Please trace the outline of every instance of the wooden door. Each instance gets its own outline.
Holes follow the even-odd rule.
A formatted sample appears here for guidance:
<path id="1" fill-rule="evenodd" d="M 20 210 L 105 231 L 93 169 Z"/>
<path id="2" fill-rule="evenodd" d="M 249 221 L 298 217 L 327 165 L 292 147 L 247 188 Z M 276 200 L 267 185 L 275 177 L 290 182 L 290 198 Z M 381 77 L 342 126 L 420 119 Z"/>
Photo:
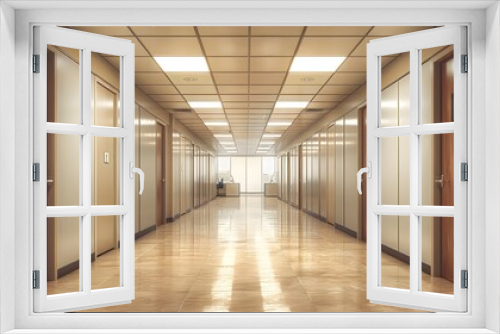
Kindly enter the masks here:
<path id="1" fill-rule="evenodd" d="M 454 206 L 454 171 L 453 167 L 454 155 L 454 134 L 441 135 L 441 167 L 443 178 L 443 183 L 441 203 L 444 206 Z M 454 218 L 444 217 L 441 220 L 441 251 L 442 277 L 453 282 L 454 272 Z M 454 122 L 453 108 L 454 86 L 453 57 L 441 62 L 441 122 Z"/>
<path id="2" fill-rule="evenodd" d="M 165 204 L 164 197 L 164 187 L 165 183 L 164 166 L 164 126 L 158 123 L 157 122 L 156 129 L 156 225 L 158 226 L 163 224 L 164 220 L 164 208 Z"/>

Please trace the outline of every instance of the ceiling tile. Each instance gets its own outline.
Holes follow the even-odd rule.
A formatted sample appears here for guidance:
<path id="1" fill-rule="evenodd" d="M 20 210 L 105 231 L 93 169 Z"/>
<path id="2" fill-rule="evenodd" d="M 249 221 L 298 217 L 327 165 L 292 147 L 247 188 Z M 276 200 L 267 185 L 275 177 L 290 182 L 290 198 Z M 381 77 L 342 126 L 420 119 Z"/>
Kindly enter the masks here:
<path id="1" fill-rule="evenodd" d="M 243 114 L 247 114 L 248 112 L 248 107 L 244 107 L 246 108 L 226 108 L 224 109 L 226 113 L 227 115 L 228 113 L 228 118 L 231 114 L 238 115 Z"/>
<path id="2" fill-rule="evenodd" d="M 139 27 L 130 27 L 137 36 L 197 36 L 193 27 L 183 26 L 179 26 L 175 27 L 171 26 L 168 27 L 164 26 L 143 26 Z"/>
<path id="3" fill-rule="evenodd" d="M 248 74 L 246 73 L 214 73 L 213 75 L 217 85 L 235 85 L 248 84 Z"/>
<path id="4" fill-rule="evenodd" d="M 283 109 L 279 108 L 275 108 L 273 112 L 273 115 L 282 114 L 284 113 L 289 114 L 298 114 L 305 108 L 289 108 Z"/>
<path id="5" fill-rule="evenodd" d="M 214 26 L 199 26 L 197 28 L 199 32 L 200 36 L 248 36 L 249 27 L 241 26 L 220 26 L 218 27 Z"/>
<path id="6" fill-rule="evenodd" d="M 135 57 L 135 70 L 138 71 L 161 71 L 161 69 L 157 63 L 150 57 Z"/>
<path id="7" fill-rule="evenodd" d="M 221 95 L 221 100 L 225 102 L 239 101 L 243 101 L 247 102 L 248 100 L 248 95 Z"/>
<path id="8" fill-rule="evenodd" d="M 270 114 L 272 112 L 272 108 L 267 109 L 263 108 L 261 109 L 250 109 L 247 111 L 251 114 Z"/>
<path id="9" fill-rule="evenodd" d="M 314 108 L 323 109 L 331 109 L 335 107 L 338 103 L 339 102 L 311 102 L 308 106 L 308 110 L 309 108 L 316 109 Z"/>
<path id="10" fill-rule="evenodd" d="M 224 117 L 224 112 L 223 108 L 202 108 L 200 109 L 194 109 L 197 114 L 201 117 L 205 114 L 217 114 L 222 115 L 219 117 Z"/>
<path id="11" fill-rule="evenodd" d="M 324 88 L 318 93 L 320 94 L 333 95 L 343 95 L 350 94 L 360 87 L 355 85 L 347 86 L 341 86 L 327 85 L 329 86 L 324 86 Z"/>
<path id="12" fill-rule="evenodd" d="M 186 101 L 219 101 L 219 99 L 218 95 L 184 95 Z"/>
<path id="13" fill-rule="evenodd" d="M 365 37 L 367 38 L 363 38 L 362 42 L 357 46 L 351 55 L 352 56 L 357 56 L 366 57 L 366 48 L 368 43 L 372 40 L 374 40 L 379 38 L 381 37 Z"/>
<path id="14" fill-rule="evenodd" d="M 265 102 L 272 102 L 276 101 L 277 95 L 249 95 L 249 99 L 250 101 Z"/>
<path id="15" fill-rule="evenodd" d="M 163 95 L 149 94 L 150 97 L 154 100 L 158 102 L 175 102 L 184 101 L 184 97 L 183 99 L 182 95 Z"/>
<path id="16" fill-rule="evenodd" d="M 318 95 L 311 101 L 316 102 L 338 102 L 342 101 L 350 95 Z"/>
<path id="17" fill-rule="evenodd" d="M 287 71 L 291 63 L 292 57 L 250 57 L 250 71 L 255 72 L 259 72 L 263 71 L 265 72 L 269 71 L 274 72 Z"/>
<path id="18" fill-rule="evenodd" d="M 333 27 L 319 26 L 315 26 L 311 27 L 307 27 L 305 35 L 308 36 L 312 35 L 315 36 L 364 36 L 373 27 L 369 26 L 364 27 L 356 26 L 337 26 Z"/>
<path id="19" fill-rule="evenodd" d="M 66 27 L 68 28 L 97 34 L 111 36 L 117 36 L 121 37 L 126 36 L 133 36 L 132 32 L 125 26 L 76 26 L 74 27 Z"/>
<path id="20" fill-rule="evenodd" d="M 217 91 L 214 85 L 176 85 L 177 89 L 183 94 L 217 94 Z"/>
<path id="21" fill-rule="evenodd" d="M 291 85 L 284 85 L 281 94 L 315 94 L 321 89 L 322 85 L 295 85 L 289 86 Z"/>
<path id="22" fill-rule="evenodd" d="M 155 73 L 151 72 L 141 73 L 137 73 L 136 71 L 135 77 L 135 81 L 137 85 L 148 84 L 154 84 L 158 85 L 162 84 L 165 85 L 170 84 L 170 82 L 164 74 L 159 72 Z"/>
<path id="23" fill-rule="evenodd" d="M 223 85 L 219 85 L 218 87 L 220 95 L 221 94 L 248 94 L 249 91 L 248 86 L 244 85 L 239 86 Z"/>
<path id="24" fill-rule="evenodd" d="M 212 76 L 208 73 L 168 73 L 168 76 L 171 82 L 176 85 L 200 85 L 202 86 L 213 85 Z"/>
<path id="25" fill-rule="evenodd" d="M 176 91 L 174 86 L 168 85 L 140 85 L 139 88 L 145 92 L 147 94 L 178 94 L 178 92 Z"/>
<path id="26" fill-rule="evenodd" d="M 239 108 L 237 109 L 244 108 L 248 108 L 248 102 L 223 102 L 224 108 L 228 108 L 232 109 Z"/>
<path id="27" fill-rule="evenodd" d="M 153 57 L 197 57 L 204 56 L 202 50 L 196 37 L 140 37 L 141 41 L 149 52 L 151 53 Z"/>
<path id="28" fill-rule="evenodd" d="M 248 71 L 248 57 L 208 57 L 208 61 L 211 71 L 234 71 L 241 72 Z"/>
<path id="29" fill-rule="evenodd" d="M 326 83 L 329 79 L 333 73 L 311 73 L 305 72 L 303 73 L 289 73 L 289 74 L 286 80 L 285 85 L 322 85 Z"/>
<path id="30" fill-rule="evenodd" d="M 201 39 L 207 56 L 248 56 L 248 37 L 202 37 Z"/>
<path id="31" fill-rule="evenodd" d="M 283 95 L 283 94 L 279 96 L 278 101 L 311 101 L 314 96 L 315 95 Z"/>
<path id="32" fill-rule="evenodd" d="M 373 30 L 367 35 L 372 36 L 389 36 L 403 34 L 427 29 L 434 28 L 434 26 L 430 27 L 422 27 L 400 26 L 377 26 L 373 28 Z"/>
<path id="33" fill-rule="evenodd" d="M 250 86 L 249 89 L 249 93 L 252 94 L 277 94 L 280 92 L 281 86 L 279 85 L 273 85 L 275 86 L 269 85 L 259 85 L 255 86 Z"/>
<path id="34" fill-rule="evenodd" d="M 274 26 L 255 26 L 251 28 L 251 35 L 254 36 L 301 36 L 304 27 L 299 26 L 282 26 L 278 27 Z"/>
<path id="35" fill-rule="evenodd" d="M 349 54 L 362 39 L 358 37 L 304 37 L 298 51 L 297 56 L 318 57 L 328 56 L 335 57 L 347 57 Z"/>
<path id="36" fill-rule="evenodd" d="M 356 71 L 365 72 L 366 70 L 366 57 L 348 57 L 342 64 L 338 70 L 339 72 L 344 71 Z"/>
<path id="37" fill-rule="evenodd" d="M 298 37 L 251 37 L 251 56 L 293 56 L 298 43 L 299 39 Z"/>
<path id="38" fill-rule="evenodd" d="M 253 85 L 281 85 L 286 75 L 286 72 L 280 72 L 276 73 L 275 72 L 271 73 L 251 73 L 250 76 L 250 84 Z"/>
<path id="39" fill-rule="evenodd" d="M 339 73 L 335 73 L 333 77 L 329 80 L 327 84 L 364 84 L 366 81 L 366 73 L 347 73 L 337 72 Z"/>
<path id="40" fill-rule="evenodd" d="M 159 106 L 160 105 L 165 108 L 170 109 L 188 108 L 189 108 L 189 105 L 187 103 L 183 102 L 159 102 Z"/>
<path id="41" fill-rule="evenodd" d="M 273 108 L 274 106 L 274 102 L 249 102 L 249 108 L 252 109 L 264 109 Z"/>

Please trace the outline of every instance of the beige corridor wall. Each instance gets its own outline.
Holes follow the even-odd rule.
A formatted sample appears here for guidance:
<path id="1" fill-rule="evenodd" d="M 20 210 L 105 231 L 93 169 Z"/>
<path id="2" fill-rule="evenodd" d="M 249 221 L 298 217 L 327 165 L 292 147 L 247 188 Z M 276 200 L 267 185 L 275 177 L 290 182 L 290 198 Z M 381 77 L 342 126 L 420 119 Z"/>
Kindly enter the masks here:
<path id="1" fill-rule="evenodd" d="M 357 191 L 357 172 L 360 168 L 360 147 L 359 142 L 360 132 L 358 118 L 359 118 L 359 114 L 357 110 L 351 112 L 344 117 L 344 161 L 343 165 L 344 171 L 343 179 L 344 187 L 343 191 L 344 203 L 343 211 L 344 213 L 344 227 L 354 232 L 358 233 L 360 224 L 360 201 L 361 199 Z"/>
<path id="2" fill-rule="evenodd" d="M 140 126 L 141 130 L 140 135 L 140 167 L 146 175 L 143 194 L 140 197 L 140 231 L 145 230 L 152 226 L 156 225 L 156 123 L 156 118 L 142 108 L 140 108 Z"/>

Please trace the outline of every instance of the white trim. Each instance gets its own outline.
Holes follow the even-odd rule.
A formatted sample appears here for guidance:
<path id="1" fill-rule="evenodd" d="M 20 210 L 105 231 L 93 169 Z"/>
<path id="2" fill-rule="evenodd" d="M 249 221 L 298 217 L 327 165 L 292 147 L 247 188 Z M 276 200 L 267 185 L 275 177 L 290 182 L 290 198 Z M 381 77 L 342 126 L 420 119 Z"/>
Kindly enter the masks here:
<path id="1" fill-rule="evenodd" d="M 322 331 L 317 328 L 345 328 L 353 326 L 367 328 L 384 328 L 383 332 L 388 333 L 392 327 L 399 333 L 406 332 L 400 328 L 405 325 L 433 328 L 454 327 L 449 332 L 460 332 L 459 328 L 473 327 L 484 328 L 485 308 L 485 276 L 471 278 L 469 293 L 472 313 L 464 315 L 434 314 L 423 315 L 397 314 L 254 314 L 250 315 L 230 314 L 210 314 L 140 315 L 134 314 L 116 315 L 110 323 L 108 315 L 82 314 L 77 316 L 60 314 L 38 316 L 26 314 L 26 310 L 30 308 L 29 290 L 23 287 L 29 285 L 29 271 L 30 263 L 26 263 L 30 242 L 29 233 L 31 217 L 29 210 L 31 204 L 25 195 L 30 192 L 31 183 L 26 176 L 30 174 L 30 137 L 25 135 L 31 133 L 30 117 L 31 109 L 26 98 L 29 85 L 30 22 L 58 22 L 79 25 L 98 25 L 104 22 L 116 25 L 153 25 L 167 22 L 172 25 L 370 25 L 398 25 L 402 22 L 410 25 L 471 23 L 471 73 L 469 81 L 472 85 L 474 100 L 469 99 L 469 105 L 476 120 L 469 123 L 469 131 L 474 130 L 473 140 L 468 143 L 478 169 L 470 168 L 472 202 L 469 214 L 475 228 L 468 245 L 473 244 L 471 265 L 476 273 L 484 273 L 485 236 L 484 193 L 485 177 L 479 166 L 484 166 L 484 98 L 485 84 L 484 57 L 485 15 L 483 10 L 457 10 L 453 9 L 439 10 L 384 10 L 372 1 L 373 9 L 349 10 L 262 10 L 244 11 L 219 9 L 215 10 L 118 10 L 111 12 L 98 12 L 89 10 L 33 11 L 18 12 L 16 19 L 16 153 L 16 246 L 16 304 L 16 325 L 20 328 L 54 327 L 65 328 L 80 328 L 84 327 L 103 328 L 121 327 L 121 333 L 143 321 L 156 329 L 167 325 L 178 328 L 188 328 L 196 324 L 199 329 L 192 332 L 209 332 L 211 327 L 216 332 L 223 332 L 225 328 L 254 328 L 258 326 L 283 329 L 284 326 L 302 328 L 301 332 L 310 331 Z M 498 278 L 488 277 L 488 287 L 498 284 Z M 446 330 L 422 330 L 422 332 L 446 332 Z M 498 304 L 498 298 L 490 299 L 490 304 Z M 464 329 L 467 334 L 476 330 Z M 354 330 L 342 330 L 342 332 L 357 332 Z M 487 332 L 478 328 L 478 332 Z"/>

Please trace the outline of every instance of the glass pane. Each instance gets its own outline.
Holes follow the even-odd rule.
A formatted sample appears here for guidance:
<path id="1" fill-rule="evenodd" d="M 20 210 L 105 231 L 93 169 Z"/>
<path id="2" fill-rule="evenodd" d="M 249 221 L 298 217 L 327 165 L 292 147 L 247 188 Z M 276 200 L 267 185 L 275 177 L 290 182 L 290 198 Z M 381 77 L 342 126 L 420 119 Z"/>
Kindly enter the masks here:
<path id="1" fill-rule="evenodd" d="M 381 57 L 381 88 L 380 127 L 389 127 L 409 125 L 409 100 L 410 96 L 409 75 L 410 69 L 409 52 L 391 55 Z M 401 73 L 408 73 L 401 79 Z"/>
<path id="2" fill-rule="evenodd" d="M 401 137 L 389 137 L 380 139 L 380 150 L 381 158 L 380 162 L 381 184 L 381 205 L 409 205 L 409 156 L 410 148 L 408 135 Z"/>
<path id="3" fill-rule="evenodd" d="M 80 136 L 76 135 L 47 134 L 47 206 L 81 206 L 80 197 Z"/>
<path id="4" fill-rule="evenodd" d="M 454 105 L 453 101 L 454 95 L 453 46 L 444 46 L 421 50 L 422 64 L 421 70 L 422 74 L 421 83 L 421 124 L 452 122 L 454 121 Z"/>
<path id="5" fill-rule="evenodd" d="M 440 206 L 454 206 L 454 134 L 438 134 L 436 135 L 423 135 L 420 137 L 421 153 L 422 183 L 421 192 L 421 201 L 422 205 Z"/>
<path id="6" fill-rule="evenodd" d="M 80 265 L 80 217 L 59 217 L 57 218 L 47 218 L 47 294 L 50 295 L 80 291 L 80 273 L 79 269 Z"/>
<path id="7" fill-rule="evenodd" d="M 231 170 L 231 158 L 229 157 L 218 157 L 218 179 L 222 179 L 223 181 L 227 182 L 230 180 Z"/>
<path id="8" fill-rule="evenodd" d="M 114 71 L 113 82 L 107 82 L 105 83 L 98 78 L 94 82 L 93 92 L 94 106 L 92 116 L 92 125 L 98 126 L 115 127 L 120 127 L 120 57 L 92 52 L 92 70 L 95 71 L 99 68 L 106 66 L 108 71 Z"/>
<path id="9" fill-rule="evenodd" d="M 421 256 L 422 260 L 422 284 L 421 291 L 449 294 L 453 294 L 454 284 L 454 218 L 450 217 L 421 217 L 422 252 Z"/>
<path id="10" fill-rule="evenodd" d="M 275 182 L 274 178 L 275 170 L 275 158 L 273 157 L 262 157 L 262 181 L 265 185 L 265 183 Z"/>
<path id="11" fill-rule="evenodd" d="M 92 205 L 120 205 L 120 146 L 121 139 L 117 138 L 101 137 L 92 137 Z"/>
<path id="12" fill-rule="evenodd" d="M 120 216 L 97 216 L 92 218 L 94 225 L 94 238 L 92 258 L 94 260 L 91 269 L 92 273 L 91 282 L 91 289 L 101 289 L 121 286 L 120 279 L 120 222 Z"/>
<path id="13" fill-rule="evenodd" d="M 410 279 L 409 252 L 410 246 L 409 217 L 399 216 L 381 216 L 381 243 L 380 247 L 381 251 L 381 282 L 380 286 L 403 289 L 410 289 Z"/>
<path id="14" fill-rule="evenodd" d="M 48 45 L 47 48 L 47 122 L 65 123 L 74 124 L 81 124 L 81 116 L 80 71 L 79 67 L 80 59 L 80 50 L 56 46 Z"/>

